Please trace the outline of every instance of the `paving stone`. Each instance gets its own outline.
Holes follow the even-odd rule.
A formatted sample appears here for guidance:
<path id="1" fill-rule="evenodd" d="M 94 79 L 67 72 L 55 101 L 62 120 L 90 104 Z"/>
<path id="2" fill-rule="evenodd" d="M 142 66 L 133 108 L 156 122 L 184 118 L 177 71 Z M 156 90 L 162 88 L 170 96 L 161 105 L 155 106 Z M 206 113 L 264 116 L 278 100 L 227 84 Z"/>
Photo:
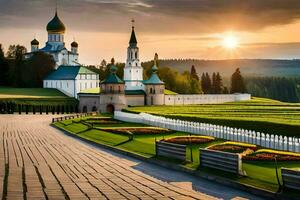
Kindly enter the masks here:
<path id="1" fill-rule="evenodd" d="M 139 199 L 211 199 L 212 197 L 193 191 L 189 185 L 186 191 L 182 185 L 171 184 L 154 178 L 132 168 L 136 163 L 110 154 L 90 146 L 88 146 L 63 134 L 59 131 L 49 126 L 51 119 L 50 115 L 46 116 L 30 115 L 0 115 L 0 127 L 5 127 L 0 130 L 0 196 L 2 196 L 3 186 L 3 180 L 5 176 L 5 164 L 9 164 L 7 199 L 23 199 L 25 195 L 29 199 L 54 199 L 56 200 L 65 199 L 66 195 L 72 200 L 77 199 Z M 24 182 L 27 188 L 27 193 L 23 187 Z"/>

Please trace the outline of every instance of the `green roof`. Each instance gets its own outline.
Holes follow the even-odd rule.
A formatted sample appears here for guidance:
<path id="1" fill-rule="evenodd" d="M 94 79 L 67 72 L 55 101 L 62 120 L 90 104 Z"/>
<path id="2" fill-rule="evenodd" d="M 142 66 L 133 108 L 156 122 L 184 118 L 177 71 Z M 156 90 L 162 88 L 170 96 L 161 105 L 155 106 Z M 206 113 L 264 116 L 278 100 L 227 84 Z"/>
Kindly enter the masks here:
<path id="1" fill-rule="evenodd" d="M 54 18 L 49 22 L 47 26 L 47 30 L 48 32 L 57 33 L 62 33 L 60 32 L 64 33 L 66 29 L 64 24 L 63 23 L 59 18 L 57 14 L 57 13 L 56 11 Z"/>
<path id="2" fill-rule="evenodd" d="M 125 94 L 128 95 L 145 95 L 145 91 L 143 90 L 125 90 Z"/>
<path id="3" fill-rule="evenodd" d="M 75 80 L 77 75 L 80 74 L 96 74 L 96 73 L 84 67 L 80 66 L 64 66 L 62 65 L 58 67 L 58 69 L 49 74 L 44 80 Z"/>
<path id="4" fill-rule="evenodd" d="M 179 94 L 170 90 L 165 89 L 164 92 L 165 95 L 176 95 Z"/>
<path id="5" fill-rule="evenodd" d="M 150 84 L 156 85 L 160 85 L 164 84 L 164 82 L 160 80 L 160 79 L 156 73 L 152 73 L 151 77 L 147 80 L 143 81 L 143 82 L 146 86 L 147 84 L 150 85 L 148 84 L 152 85 Z"/>
<path id="6" fill-rule="evenodd" d="M 125 82 L 119 78 L 116 74 L 112 73 L 110 73 L 107 78 L 103 81 L 100 83 L 105 84 L 122 84 Z"/>
<path id="7" fill-rule="evenodd" d="M 99 87 L 97 88 L 92 88 L 81 91 L 80 92 L 79 94 L 99 94 L 101 90 Z"/>

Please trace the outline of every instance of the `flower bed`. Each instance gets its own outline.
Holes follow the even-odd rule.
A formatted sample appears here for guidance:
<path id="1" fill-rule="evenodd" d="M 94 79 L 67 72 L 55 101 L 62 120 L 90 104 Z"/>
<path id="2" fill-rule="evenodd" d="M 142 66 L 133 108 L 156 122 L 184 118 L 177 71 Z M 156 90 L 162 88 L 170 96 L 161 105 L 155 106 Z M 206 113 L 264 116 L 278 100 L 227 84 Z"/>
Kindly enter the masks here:
<path id="1" fill-rule="evenodd" d="M 220 151 L 232 153 L 236 153 L 241 154 L 245 152 L 250 153 L 254 152 L 257 148 L 256 145 L 247 144 L 243 143 L 230 142 L 227 142 L 220 144 L 209 147 L 208 149 Z"/>
<path id="2" fill-rule="evenodd" d="M 101 130 L 113 133 L 126 135 L 131 134 L 136 135 L 159 134 L 167 134 L 174 133 L 174 131 L 167 129 L 153 127 L 143 127 L 131 128 L 128 127 L 124 128 L 116 128 L 112 129 L 108 128 L 102 129 Z"/>
<path id="3" fill-rule="evenodd" d="M 300 154 L 289 152 L 279 151 L 264 149 L 262 149 L 243 157 L 243 160 L 252 161 L 274 161 L 276 156 L 276 159 L 279 161 L 300 161 Z"/>
<path id="4" fill-rule="evenodd" d="M 115 120 L 110 117 L 93 117 L 89 118 L 85 120 L 84 121 L 91 124 L 117 124 L 122 123 L 122 122 Z"/>
<path id="5" fill-rule="evenodd" d="M 179 144 L 186 144 L 184 145 L 193 144 L 201 144 L 210 142 L 214 140 L 214 138 L 213 137 L 203 136 L 180 136 L 182 137 L 177 137 L 166 139 L 163 141 L 167 142 Z"/>

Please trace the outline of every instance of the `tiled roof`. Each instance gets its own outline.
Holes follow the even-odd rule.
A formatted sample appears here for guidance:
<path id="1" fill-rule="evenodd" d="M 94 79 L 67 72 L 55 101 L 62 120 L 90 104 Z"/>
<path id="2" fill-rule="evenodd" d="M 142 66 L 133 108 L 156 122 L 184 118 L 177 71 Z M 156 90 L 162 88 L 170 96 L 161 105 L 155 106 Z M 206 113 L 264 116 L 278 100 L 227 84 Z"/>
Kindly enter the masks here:
<path id="1" fill-rule="evenodd" d="M 49 74 L 44 80 L 75 80 L 76 76 L 79 74 L 96 74 L 96 73 L 84 67 L 80 66 L 62 66 L 64 65 L 60 66 L 59 65 L 58 69 Z"/>

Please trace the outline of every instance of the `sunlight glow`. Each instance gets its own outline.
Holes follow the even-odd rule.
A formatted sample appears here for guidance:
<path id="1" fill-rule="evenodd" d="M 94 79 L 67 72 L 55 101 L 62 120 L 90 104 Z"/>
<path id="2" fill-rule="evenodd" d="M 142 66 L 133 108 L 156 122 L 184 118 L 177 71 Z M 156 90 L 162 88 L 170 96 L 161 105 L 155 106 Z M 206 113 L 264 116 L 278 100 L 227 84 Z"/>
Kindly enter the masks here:
<path id="1" fill-rule="evenodd" d="M 223 39 L 223 44 L 222 44 L 224 48 L 230 49 L 234 49 L 238 47 L 239 43 L 238 38 L 232 34 L 230 34 L 226 35 Z"/>

